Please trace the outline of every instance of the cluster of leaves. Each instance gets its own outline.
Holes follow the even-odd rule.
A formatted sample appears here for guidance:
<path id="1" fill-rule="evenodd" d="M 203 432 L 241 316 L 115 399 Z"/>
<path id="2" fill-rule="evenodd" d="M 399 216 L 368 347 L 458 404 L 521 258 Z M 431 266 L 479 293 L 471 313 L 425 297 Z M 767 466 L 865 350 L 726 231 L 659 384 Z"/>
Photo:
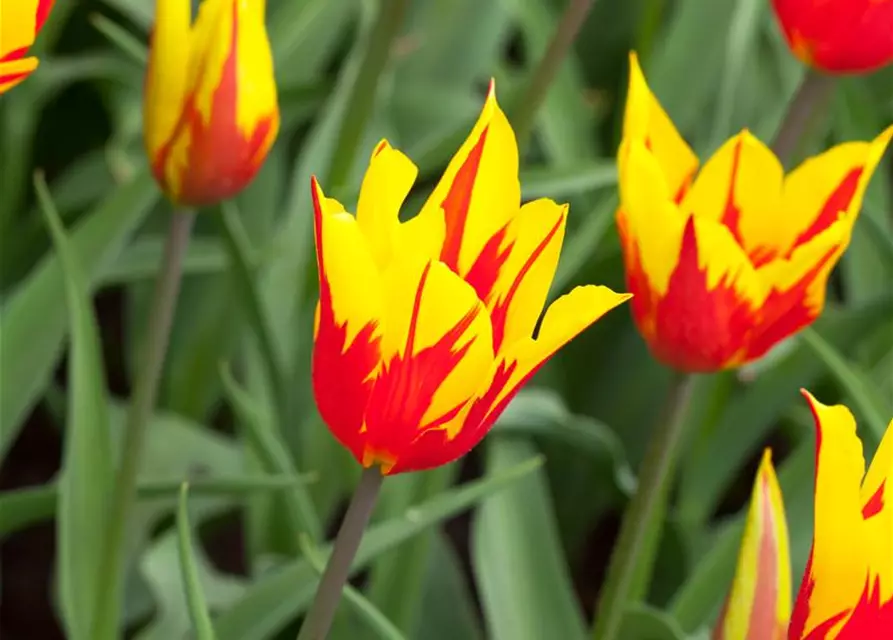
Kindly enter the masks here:
<path id="1" fill-rule="evenodd" d="M 218 639 L 287 638 L 314 594 L 325 535 L 360 471 L 320 422 L 312 403 L 308 364 L 315 290 L 309 175 L 331 172 L 339 133 L 377 4 L 346 0 L 268 0 L 268 16 L 283 115 L 282 133 L 256 181 L 220 214 L 201 217 L 191 246 L 158 408 L 150 426 L 129 553 L 125 619 L 141 639 L 183 637 L 191 627 L 189 609 L 203 593 Z M 149 177 L 141 141 L 140 99 L 151 5 L 139 0 L 98 0 L 93 3 L 59 2 L 40 40 L 41 71 L 0 101 L 0 459 L 14 483 L 28 432 L 51 427 L 49 441 L 64 441 L 64 474 L 0 493 L 0 534 L 9 545 L 49 519 L 57 522 L 56 572 L 45 588 L 69 631 L 83 625 L 98 556 L 96 528 L 108 506 L 105 493 L 120 441 L 127 388 L 140 361 L 145 318 L 169 209 Z M 616 312 L 576 341 L 525 390 L 466 464 L 389 479 L 354 568 L 364 572 L 363 593 L 351 592 L 332 638 L 583 638 L 616 521 L 635 485 L 634 473 L 668 383 L 668 372 L 654 363 L 625 312 Z M 699 380 L 693 398 L 694 435 L 681 464 L 653 581 L 637 589 L 649 604 L 630 609 L 623 637 L 684 638 L 703 632 L 715 615 L 731 579 L 747 493 L 762 445 L 773 443 L 788 511 L 795 576 L 802 571 L 811 538 L 812 430 L 798 386 L 854 408 L 869 455 L 893 410 L 893 239 L 890 171 L 882 169 L 874 181 L 824 315 L 811 329 L 746 370 Z M 627 50 L 639 50 L 652 88 L 702 157 L 740 126 L 770 140 L 801 75 L 762 0 L 597 3 L 537 120 L 534 143 L 521 169 L 524 198 L 546 196 L 571 202 L 570 228 L 554 294 L 582 281 L 625 289 L 613 217 L 616 200 L 615 150 L 621 121 Z M 358 185 L 369 149 L 384 136 L 418 163 L 421 177 L 406 208 L 411 216 L 480 109 L 482 88 L 492 75 L 508 110 L 552 33 L 562 3 L 550 0 L 413 2 L 386 68 L 348 185 Z M 801 155 L 850 139 L 870 139 L 893 118 L 893 71 L 840 80 L 831 103 L 813 123 Z M 205 534 L 234 529 L 222 516 L 238 512 L 238 574 L 216 568 L 198 537 L 190 542 L 184 498 L 175 527 L 178 487 L 185 478 L 192 484 L 188 518 Z M 50 185 L 35 198 L 30 173 L 46 166 Z M 351 204 L 356 192 L 332 194 Z M 470 517 L 442 524 L 471 507 Z"/>

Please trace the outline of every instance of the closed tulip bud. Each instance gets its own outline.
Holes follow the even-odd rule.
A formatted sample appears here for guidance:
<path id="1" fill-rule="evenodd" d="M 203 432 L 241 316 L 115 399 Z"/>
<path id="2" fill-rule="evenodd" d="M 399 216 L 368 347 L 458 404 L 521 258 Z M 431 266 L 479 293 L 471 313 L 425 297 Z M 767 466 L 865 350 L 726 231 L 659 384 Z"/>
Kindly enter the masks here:
<path id="1" fill-rule="evenodd" d="M 721 616 L 713 632 L 713 640 L 781 640 L 785 638 L 791 610 L 791 585 L 788 532 L 782 496 L 768 449 L 764 455 L 755 480 L 734 581 Z"/>
<path id="2" fill-rule="evenodd" d="M 195 23 L 191 24 L 191 0 L 157 0 L 155 28 L 152 34 L 144 100 L 144 138 L 153 173 L 164 191 L 176 203 L 195 206 L 211 204 L 235 195 L 251 181 L 263 162 L 278 132 L 279 116 L 271 50 L 265 28 L 265 0 L 203 0 Z"/>
<path id="3" fill-rule="evenodd" d="M 893 0 L 773 0 L 774 11 L 792 51 L 804 63 L 829 73 L 865 73 L 893 62 Z"/>
<path id="4" fill-rule="evenodd" d="M 43 26 L 52 8 L 54 0 L 0 0 L 0 95 L 20 83 L 38 67 L 37 57 L 26 57 L 29 49 Z"/>
<path id="5" fill-rule="evenodd" d="M 828 277 L 848 245 L 869 182 L 893 134 L 892 126 L 872 141 L 843 143 L 807 160 L 787 175 L 773 152 L 746 130 L 724 143 L 698 172 L 698 161 L 648 87 L 634 55 L 618 164 L 621 201 L 617 219 L 634 319 L 656 358 L 682 371 L 713 371 L 735 367 L 760 357 L 780 341 L 812 323 L 822 311 Z"/>

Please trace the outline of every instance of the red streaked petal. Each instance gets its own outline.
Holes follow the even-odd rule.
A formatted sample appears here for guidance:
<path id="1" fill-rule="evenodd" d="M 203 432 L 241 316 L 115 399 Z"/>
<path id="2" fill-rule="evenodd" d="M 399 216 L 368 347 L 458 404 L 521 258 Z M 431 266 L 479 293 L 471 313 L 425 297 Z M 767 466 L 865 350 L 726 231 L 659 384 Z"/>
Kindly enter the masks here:
<path id="1" fill-rule="evenodd" d="M 314 394 L 320 414 L 335 436 L 361 461 L 364 454 L 363 419 L 374 382 L 373 376 L 381 359 L 380 337 L 381 311 L 381 284 L 374 261 L 354 218 L 345 212 L 336 201 L 326 198 L 314 179 L 312 183 L 315 239 L 320 288 L 320 298 L 312 364 L 312 378 Z"/>

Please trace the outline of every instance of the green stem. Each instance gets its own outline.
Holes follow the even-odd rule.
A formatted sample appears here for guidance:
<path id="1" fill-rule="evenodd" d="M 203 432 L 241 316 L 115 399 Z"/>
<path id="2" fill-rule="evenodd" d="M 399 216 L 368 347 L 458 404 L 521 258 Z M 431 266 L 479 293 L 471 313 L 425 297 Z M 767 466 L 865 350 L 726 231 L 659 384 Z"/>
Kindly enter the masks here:
<path id="1" fill-rule="evenodd" d="M 368 121 L 373 111 L 379 80 L 387 64 L 393 42 L 401 27 L 410 0 L 382 0 L 378 8 L 378 13 L 350 95 L 333 154 L 333 158 L 327 181 L 333 191 L 343 187 L 349 178 Z"/>
<path id="2" fill-rule="evenodd" d="M 695 378 L 691 375 L 675 374 L 668 396 L 667 408 L 650 439 L 640 470 L 637 489 L 624 515 L 599 598 L 592 634 L 593 640 L 614 640 L 618 638 L 623 618 L 628 606 L 642 597 L 644 588 L 648 583 L 653 564 L 672 477 L 679 456 Z"/>
<path id="3" fill-rule="evenodd" d="M 529 83 L 521 98 L 512 120 L 519 147 L 524 148 L 532 131 L 536 116 L 547 94 L 549 88 L 586 18 L 595 0 L 570 0 L 568 5 L 541 60 L 532 75 Z"/>
<path id="4" fill-rule="evenodd" d="M 345 584 L 349 576 L 350 568 L 369 520 L 381 487 L 383 476 L 379 467 L 374 466 L 364 470 L 343 520 L 321 579 L 313 602 L 298 636 L 298 640 L 325 640 L 329 631 Z"/>
<path id="5" fill-rule="evenodd" d="M 833 76 L 823 74 L 809 67 L 806 72 L 788 107 L 773 144 L 773 150 L 783 164 L 787 165 L 796 151 L 806 131 L 812 123 L 814 114 L 824 105 L 831 96 L 836 81 Z"/>
<path id="6" fill-rule="evenodd" d="M 117 637 L 122 586 L 122 565 L 128 520 L 136 492 L 137 478 L 146 430 L 155 404 L 182 274 L 182 264 L 188 246 L 195 215 L 191 210 L 173 212 L 171 219 L 163 260 L 156 284 L 149 316 L 144 360 L 135 380 L 123 443 L 121 460 L 116 479 L 110 517 L 106 531 L 105 552 L 99 569 L 96 611 L 94 612 L 92 637 L 96 640 L 110 640 Z"/>

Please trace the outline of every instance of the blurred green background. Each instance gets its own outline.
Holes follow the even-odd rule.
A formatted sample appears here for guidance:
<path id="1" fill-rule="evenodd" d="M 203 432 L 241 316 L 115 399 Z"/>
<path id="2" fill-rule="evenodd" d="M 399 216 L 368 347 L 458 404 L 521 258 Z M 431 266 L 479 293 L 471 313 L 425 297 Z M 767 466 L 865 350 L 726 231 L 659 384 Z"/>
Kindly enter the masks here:
<path id="1" fill-rule="evenodd" d="M 323 530 L 331 534 L 360 470 L 319 421 L 309 387 L 309 353 L 316 282 L 309 189 L 311 172 L 325 179 L 379 3 L 371 0 L 268 0 L 268 22 L 275 58 L 283 123 L 280 137 L 255 182 L 221 215 L 202 214 L 189 253 L 158 410 L 150 426 L 135 535 L 128 548 L 127 625 L 140 640 L 184 638 L 189 628 L 173 526 L 177 481 L 194 480 L 189 513 L 200 539 L 199 572 L 221 638 L 292 638 L 315 587 L 316 572 L 299 557 L 293 519 L 297 494 L 308 494 Z M 35 47 L 42 65 L 27 82 L 0 98 L 0 521 L 2 576 L 0 635 L 8 639 L 61 637 L 56 596 L 56 484 L 64 447 L 73 370 L 67 366 L 72 326 L 60 266 L 33 192 L 32 173 L 42 168 L 95 302 L 105 379 L 109 425 L 118 442 L 170 209 L 148 176 L 141 140 L 141 87 L 152 3 L 141 0 L 59 0 Z M 595 598 L 646 440 L 663 404 L 670 373 L 652 361 L 625 308 L 610 314 L 562 351 L 513 403 L 486 441 L 464 460 L 443 469 L 387 479 L 354 583 L 409 639 L 585 639 Z M 796 585 L 811 543 L 812 423 L 798 389 L 805 386 L 825 403 L 845 401 L 857 415 L 868 458 L 893 410 L 893 173 L 887 161 L 874 178 L 850 248 L 835 273 L 825 313 L 809 334 L 786 342 L 764 360 L 739 371 L 697 380 L 690 439 L 678 475 L 647 603 L 626 616 L 625 639 L 704 637 L 728 589 L 752 478 L 764 445 L 772 445 L 788 511 Z M 571 203 L 568 234 L 553 295 L 587 281 L 625 290 L 613 215 L 617 197 L 614 158 L 622 119 L 629 50 L 639 51 L 650 86 L 702 158 L 743 126 L 769 142 L 804 71 L 788 52 L 766 0 L 597 0 L 536 121 L 521 175 L 524 198 L 544 196 Z M 477 116 L 490 77 L 509 115 L 565 6 L 562 0 L 412 0 L 375 95 L 373 110 L 346 182 L 333 193 L 350 208 L 373 145 L 383 136 L 417 162 L 421 175 L 404 211 L 413 214 Z M 798 159 L 841 141 L 871 139 L 893 120 L 893 68 L 869 76 L 840 79 L 798 153 Z M 271 345 L 285 377 L 291 420 L 280 429 L 273 422 L 265 345 Z M 380 637 L 367 618 L 344 606 L 333 639 Z M 542 452 L 545 465 L 517 467 Z M 260 471 L 275 476 L 262 484 L 253 479 Z"/>

